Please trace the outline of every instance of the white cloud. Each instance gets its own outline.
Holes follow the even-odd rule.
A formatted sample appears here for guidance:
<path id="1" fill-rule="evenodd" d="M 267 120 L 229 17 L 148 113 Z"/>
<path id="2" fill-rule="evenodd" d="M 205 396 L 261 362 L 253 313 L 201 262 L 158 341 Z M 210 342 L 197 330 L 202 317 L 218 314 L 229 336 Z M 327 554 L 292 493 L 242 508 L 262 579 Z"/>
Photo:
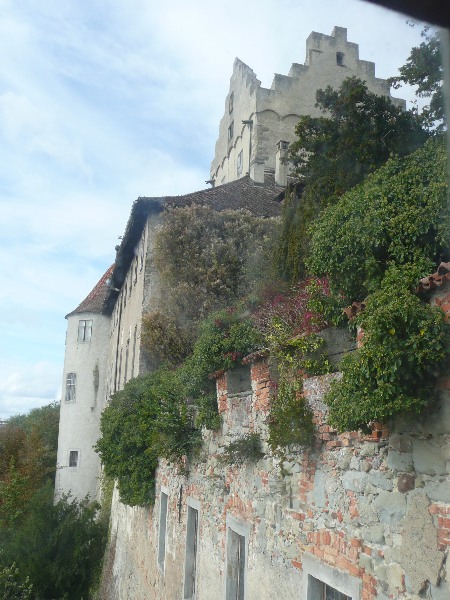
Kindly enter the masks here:
<path id="1" fill-rule="evenodd" d="M 60 401 L 61 391 L 61 366 L 49 363 L 41 362 L 28 366 L 20 365 L 2 364 L 0 368 L 0 419 L 5 419 L 13 415 L 27 412 L 31 409 L 46 405 L 56 400 Z"/>

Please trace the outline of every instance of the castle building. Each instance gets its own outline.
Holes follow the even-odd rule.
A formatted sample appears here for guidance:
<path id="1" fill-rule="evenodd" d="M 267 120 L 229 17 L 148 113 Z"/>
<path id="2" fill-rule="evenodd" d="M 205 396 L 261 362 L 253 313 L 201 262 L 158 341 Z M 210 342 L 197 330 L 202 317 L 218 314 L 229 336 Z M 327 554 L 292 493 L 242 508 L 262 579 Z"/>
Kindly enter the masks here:
<path id="1" fill-rule="evenodd" d="M 286 186 L 287 169 L 282 167 L 276 159 L 285 156 L 287 148 L 295 139 L 295 127 L 302 115 L 317 117 L 324 116 L 316 105 L 316 91 L 330 86 L 337 90 L 346 78 L 353 76 L 365 81 L 370 92 L 391 98 L 394 104 L 405 108 L 405 101 L 390 97 L 390 88 L 388 81 L 375 77 L 375 63 L 359 59 L 359 45 L 347 41 L 347 28 L 334 27 L 331 36 L 312 31 L 306 42 L 306 59 L 304 64 L 293 63 L 288 75 L 275 74 L 270 89 L 264 88 L 251 68 L 236 57 L 230 83 L 229 92 L 226 98 L 224 114 L 220 122 L 219 135 L 215 147 L 215 155 L 211 165 L 210 178 L 215 186 L 238 179 L 248 173 L 255 182 L 262 182 L 265 170 L 276 174 L 276 182 Z"/>
<path id="2" fill-rule="evenodd" d="M 391 431 L 375 427 L 371 433 L 347 432 L 339 435 L 327 425 L 327 408 L 322 399 L 335 374 L 312 378 L 305 382 L 305 394 L 315 416 L 318 443 L 312 450 L 297 450 L 280 466 L 280 458 L 267 451 L 267 419 L 270 409 L 270 367 L 264 355 L 248 356 L 242 373 L 218 373 L 216 382 L 217 400 L 223 426 L 216 432 L 204 431 L 204 457 L 183 474 L 162 459 L 156 474 L 156 501 L 154 507 L 123 506 L 114 490 L 109 539 L 101 597 L 105 600 L 271 600 L 275 595 L 281 600 L 369 600 L 395 598 L 410 600 L 424 596 L 437 600 L 449 597 L 449 578 L 446 563 L 450 542 L 448 464 L 450 382 L 442 381 L 439 402 L 422 421 L 398 420 Z M 331 36 L 313 33 L 308 38 L 306 64 L 294 64 L 288 76 L 276 75 L 271 90 L 263 89 L 251 69 L 236 59 L 211 171 L 212 188 L 177 197 L 139 197 L 134 203 L 113 265 L 78 308 L 67 316 L 68 325 L 58 454 L 57 497 L 70 491 L 76 498 L 98 498 L 101 468 L 92 447 L 98 439 L 100 414 L 108 399 L 132 378 L 153 368 L 141 347 L 141 316 L 158 306 L 158 275 L 153 258 L 155 232 L 165 211 L 196 204 L 222 210 L 243 208 L 258 216 L 273 217 L 279 215 L 287 171 L 281 159 L 294 136 L 293 129 L 302 114 L 316 115 L 315 91 L 328 85 L 338 87 L 347 76 L 355 75 L 366 81 L 370 91 L 389 96 L 388 83 L 375 77 L 373 63 L 359 60 L 357 45 L 346 41 L 346 29 L 335 27 Z M 220 463 L 220 454 L 229 442 L 252 431 L 260 434 L 266 455 L 254 463 L 234 465 Z M 434 292 L 437 305 L 450 306 L 450 274 L 448 268 Z"/>

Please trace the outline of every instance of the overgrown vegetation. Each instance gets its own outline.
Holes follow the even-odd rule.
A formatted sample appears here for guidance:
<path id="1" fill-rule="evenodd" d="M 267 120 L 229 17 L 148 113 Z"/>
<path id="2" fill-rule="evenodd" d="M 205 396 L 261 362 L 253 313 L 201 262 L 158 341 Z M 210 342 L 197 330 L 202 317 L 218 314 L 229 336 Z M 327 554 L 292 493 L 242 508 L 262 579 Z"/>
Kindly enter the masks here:
<path id="1" fill-rule="evenodd" d="M 224 452 L 220 456 L 220 463 L 224 465 L 228 465 L 232 464 L 237 465 L 242 465 L 245 463 L 253 463 L 257 462 L 264 457 L 264 453 L 262 449 L 262 444 L 260 436 L 258 433 L 253 432 L 243 436 L 231 442 L 224 448 Z"/>
<path id="2" fill-rule="evenodd" d="M 66 496 L 53 504 L 53 488 L 56 465 L 56 452 L 58 436 L 59 405 L 52 404 L 45 407 L 32 410 L 29 414 L 13 417 L 0 430 L 0 596 L 6 600 L 41 600 L 45 598 L 76 600 L 87 598 L 103 551 L 106 535 L 106 525 L 97 521 L 98 505 L 89 503 L 87 499 L 80 503 Z"/>
<path id="3" fill-rule="evenodd" d="M 349 302 L 364 299 L 366 295 L 378 289 L 388 266 L 393 265 L 415 265 L 417 278 L 432 272 L 436 264 L 448 257 L 448 242 L 450 231 L 447 204 L 447 180 L 446 149 L 443 139 L 431 139 L 419 150 L 404 159 L 393 158 L 363 183 L 346 194 L 339 202 L 323 211 L 312 229 L 311 251 L 308 262 L 311 271 L 318 276 L 328 275 L 332 291 L 340 290 Z"/>
<path id="4" fill-rule="evenodd" d="M 440 308 L 435 308 L 422 301 L 407 288 L 398 285 L 398 281 L 408 276 L 400 269 L 396 268 L 391 270 L 384 279 L 382 287 L 367 298 L 365 311 L 358 317 L 357 322 L 364 332 L 363 344 L 357 351 L 346 356 L 341 365 L 342 379 L 334 384 L 327 398 L 330 408 L 330 423 L 341 431 L 364 428 L 372 421 L 385 422 L 396 414 L 419 413 L 433 398 L 433 389 L 438 374 L 442 369 L 448 356 L 450 329 Z"/>
<path id="5" fill-rule="evenodd" d="M 191 456 L 200 445 L 201 440 L 199 430 L 195 427 L 189 407 L 185 400 L 185 395 L 179 371 L 161 368 L 155 372 L 130 380 L 121 391 L 116 392 L 101 417 L 101 432 L 102 436 L 96 445 L 96 450 L 100 455 L 106 475 L 117 480 L 121 501 L 129 505 L 148 505 L 154 501 L 154 479 L 159 456 L 180 464 L 183 456 Z"/>
<path id="6" fill-rule="evenodd" d="M 155 262 L 159 273 L 164 316 L 156 312 L 144 318 L 143 326 L 145 347 L 152 357 L 158 360 L 179 364 L 192 349 L 198 334 L 198 323 L 213 312 L 233 305 L 240 298 L 255 290 L 271 271 L 271 258 L 276 228 L 276 220 L 254 216 L 246 210 L 235 211 L 227 210 L 219 212 L 208 207 L 193 206 L 172 209 L 164 214 L 164 222 L 157 235 L 155 247 Z"/>

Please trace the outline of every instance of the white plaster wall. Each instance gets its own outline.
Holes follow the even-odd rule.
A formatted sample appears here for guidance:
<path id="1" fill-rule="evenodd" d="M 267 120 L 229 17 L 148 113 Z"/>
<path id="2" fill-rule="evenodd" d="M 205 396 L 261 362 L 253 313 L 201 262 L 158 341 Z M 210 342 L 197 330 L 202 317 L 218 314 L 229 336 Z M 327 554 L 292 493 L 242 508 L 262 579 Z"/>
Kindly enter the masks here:
<path id="1" fill-rule="evenodd" d="M 71 493 L 75 498 L 82 499 L 88 494 L 92 500 L 98 498 L 100 486 L 100 460 L 92 447 L 99 438 L 99 423 L 105 400 L 105 383 L 110 322 L 110 317 L 94 313 L 80 313 L 68 317 L 61 404 L 55 489 L 55 497 L 59 498 L 62 494 Z M 92 336 L 90 342 L 78 342 L 78 325 L 80 319 L 93 321 Z M 67 402 L 65 398 L 67 373 L 76 373 L 76 394 L 74 402 Z M 69 467 L 69 450 L 79 450 L 79 462 L 76 468 Z M 94 384 L 94 371 L 98 367 L 98 389 Z"/>

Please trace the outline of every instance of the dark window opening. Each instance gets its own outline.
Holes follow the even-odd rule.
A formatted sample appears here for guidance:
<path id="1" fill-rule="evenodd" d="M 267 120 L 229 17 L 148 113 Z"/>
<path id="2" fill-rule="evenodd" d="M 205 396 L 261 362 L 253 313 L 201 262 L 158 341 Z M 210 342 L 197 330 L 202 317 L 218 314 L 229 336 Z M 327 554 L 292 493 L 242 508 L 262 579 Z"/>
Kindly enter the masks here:
<path id="1" fill-rule="evenodd" d="M 336 61 L 337 65 L 342 66 L 344 66 L 344 53 L 340 52 L 337 52 L 336 55 Z"/>

